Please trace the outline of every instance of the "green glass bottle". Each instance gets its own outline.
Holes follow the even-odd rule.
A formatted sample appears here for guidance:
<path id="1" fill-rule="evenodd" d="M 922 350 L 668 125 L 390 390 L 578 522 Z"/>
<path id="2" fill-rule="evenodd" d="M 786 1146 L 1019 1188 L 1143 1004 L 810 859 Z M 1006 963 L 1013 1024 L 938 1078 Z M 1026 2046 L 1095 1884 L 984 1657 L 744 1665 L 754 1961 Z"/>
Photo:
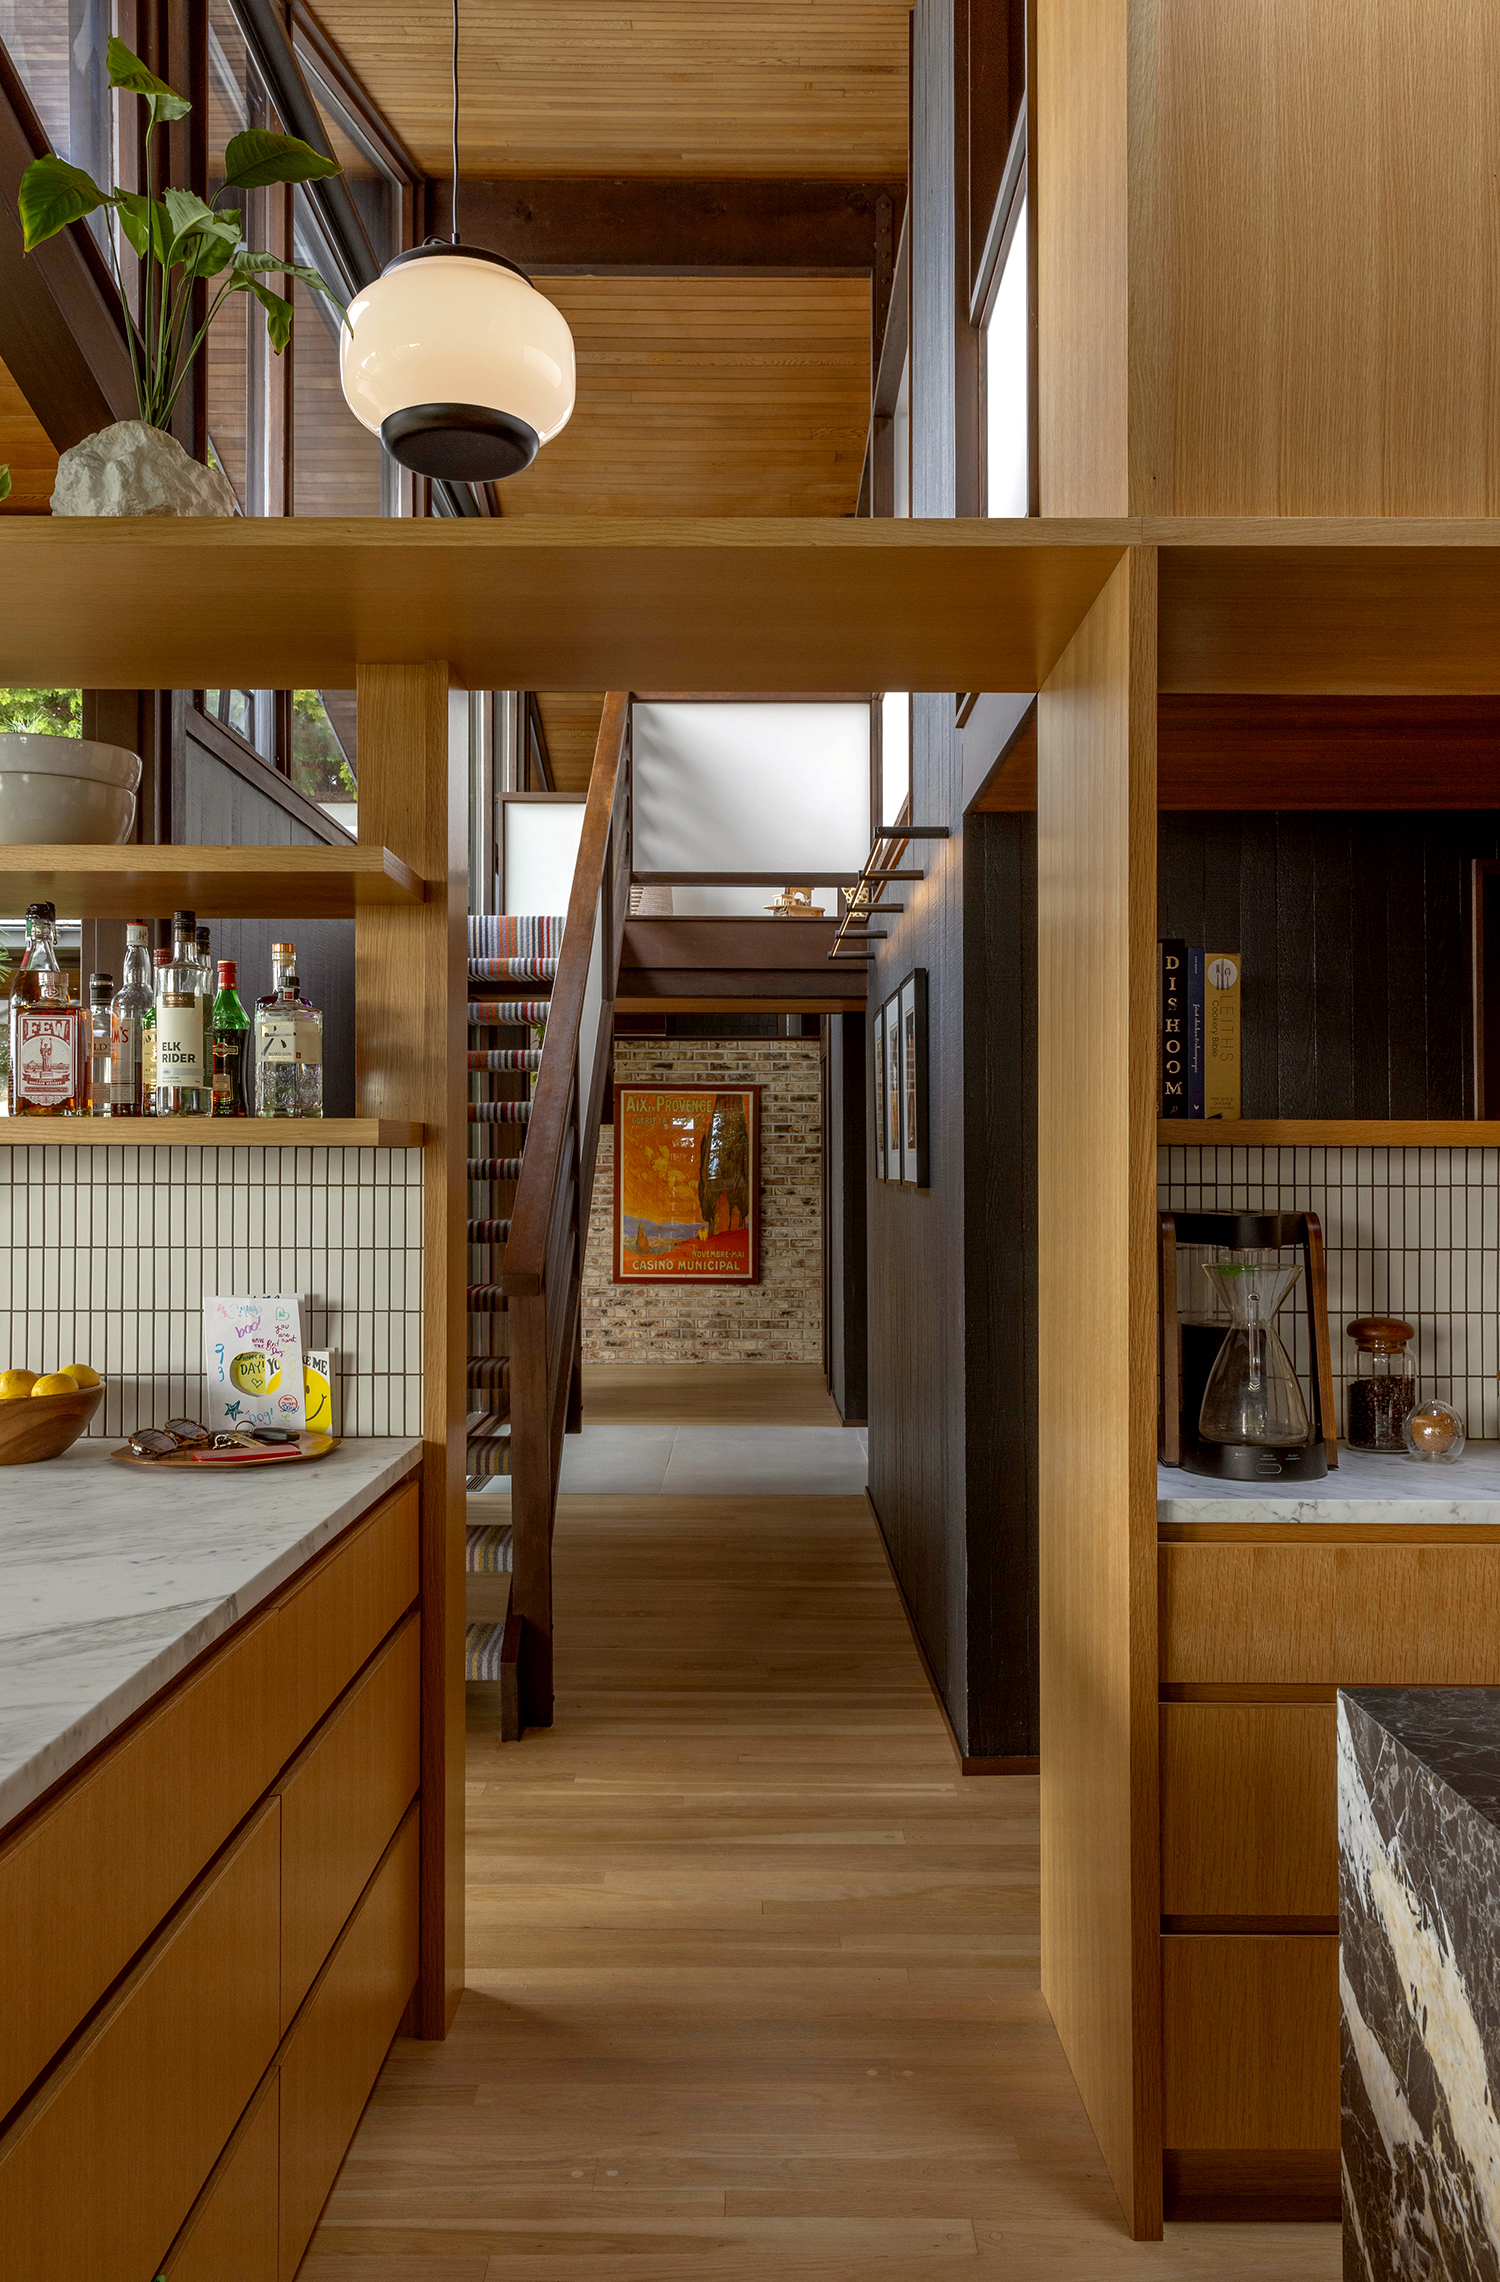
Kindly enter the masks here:
<path id="1" fill-rule="evenodd" d="M 248 1117 L 250 1113 L 248 1091 L 249 1018 L 237 993 L 237 963 L 231 959 L 217 962 L 219 988 L 212 1009 L 213 1051 L 213 1115 L 217 1117 Z"/>

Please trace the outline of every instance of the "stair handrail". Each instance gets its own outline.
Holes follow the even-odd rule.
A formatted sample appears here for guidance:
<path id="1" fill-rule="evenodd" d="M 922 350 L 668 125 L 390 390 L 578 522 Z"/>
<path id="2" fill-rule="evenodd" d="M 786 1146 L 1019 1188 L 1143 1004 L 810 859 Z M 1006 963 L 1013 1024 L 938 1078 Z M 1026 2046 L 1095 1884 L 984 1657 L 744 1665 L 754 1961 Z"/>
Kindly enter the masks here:
<path id="1" fill-rule="evenodd" d="M 596 918 L 609 866 L 618 793 L 625 766 L 630 704 L 628 691 L 606 696 L 595 751 L 561 948 L 548 1009 L 543 1046 L 502 1273 L 503 1290 L 514 1299 L 543 1293 L 553 1202 L 570 1132 L 570 1099 L 576 1075 L 580 1092 L 580 1127 L 586 1123 L 588 1106 L 582 1090 L 596 1075 L 575 1070 Z M 606 946 L 605 998 L 611 1001 L 623 911 L 607 914 L 614 941 L 612 963 Z"/>

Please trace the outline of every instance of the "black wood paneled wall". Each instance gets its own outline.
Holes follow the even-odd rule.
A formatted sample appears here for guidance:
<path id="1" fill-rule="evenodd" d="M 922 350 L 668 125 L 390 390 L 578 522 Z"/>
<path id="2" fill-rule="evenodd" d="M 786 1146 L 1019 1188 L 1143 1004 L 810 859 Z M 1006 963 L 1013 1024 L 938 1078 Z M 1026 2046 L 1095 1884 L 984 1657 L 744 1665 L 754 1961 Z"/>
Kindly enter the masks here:
<path id="1" fill-rule="evenodd" d="M 1500 853 L 1500 818 L 1493 812 L 1310 813 L 1164 814 L 1159 823 L 1158 932 L 1217 949 L 1238 950 L 1242 957 L 1242 1114 L 1248 1118 L 1457 1119 L 1474 1114 L 1471 955 L 1471 863 Z"/>

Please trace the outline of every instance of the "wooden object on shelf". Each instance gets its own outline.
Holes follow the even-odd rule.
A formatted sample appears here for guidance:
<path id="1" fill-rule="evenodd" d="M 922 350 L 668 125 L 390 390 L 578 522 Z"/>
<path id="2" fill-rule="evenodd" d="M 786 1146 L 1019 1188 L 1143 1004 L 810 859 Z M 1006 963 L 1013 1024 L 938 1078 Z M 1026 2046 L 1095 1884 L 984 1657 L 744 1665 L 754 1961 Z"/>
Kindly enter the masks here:
<path id="1" fill-rule="evenodd" d="M 1158 1120 L 1157 1139 L 1160 1146 L 1209 1147 L 1495 1147 L 1500 1146 L 1500 1121 L 1338 1120 L 1240 1120 L 1230 1121 Z"/>
<path id="2" fill-rule="evenodd" d="M 1165 1920 L 1321 1920 L 1337 1922 L 1338 1904 L 1335 1720 L 1333 1704 L 1172 1702 L 1161 1705 L 1162 1908 Z"/>
<path id="3" fill-rule="evenodd" d="M 422 1962 L 418 2002 L 419 2034 L 445 2036 L 462 1991 L 464 1943 L 465 1323 L 468 1129 L 465 1066 L 468 773 L 468 695 L 450 688 L 449 667 L 430 661 L 416 664 L 360 664 L 358 675 L 361 844 L 391 847 L 429 884 L 425 903 L 404 908 L 364 905 L 356 915 L 356 1098 L 362 1114 L 420 1121 L 424 1127 L 423 1237 L 422 1712 Z M 420 583 L 403 598 L 406 613 L 426 599 Z"/>
<path id="4" fill-rule="evenodd" d="M 1235 2149 L 1337 2148 L 1340 2130 L 1338 1944 L 1337 1934 L 1171 1934 L 1162 1937 L 1162 2124 L 1166 2147 Z"/>
<path id="5" fill-rule="evenodd" d="M 420 1147 L 424 1138 L 423 1125 L 406 1120 L 378 1118 L 273 1118 L 223 1119 L 181 1116 L 122 1118 L 87 1116 L 78 1118 L 34 1119 L 0 1118 L 0 1145 L 164 1147 L 169 1146 L 265 1147 L 270 1146 L 326 1147 Z"/>
<path id="6" fill-rule="evenodd" d="M 213 918 L 347 918 L 366 906 L 421 904 L 423 876 L 381 844 L 352 846 L 181 847 L 165 845 L 0 847 L 0 916 L 18 916 L 38 897 L 50 899 L 67 916 L 133 918 L 187 907 Z"/>
<path id="7" fill-rule="evenodd" d="M 1131 1052 L 1130 1039 L 1152 1037 L 1156 965 L 1154 900 L 1142 892 L 1155 867 L 1155 561 L 1135 553 L 1118 569 L 1038 701 L 1039 772 L 1038 991 L 1040 1678 L 1042 1797 L 1042 1986 L 1133 2235 L 1154 2238 L 1161 2228 L 1156 1622 L 1154 1175 L 1155 1060 Z"/>
<path id="8" fill-rule="evenodd" d="M 103 1400 L 103 1385 L 70 1393 L 45 1396 L 31 1395 L 0 1401 L 0 1467 L 41 1462 L 61 1456 L 83 1432 Z"/>

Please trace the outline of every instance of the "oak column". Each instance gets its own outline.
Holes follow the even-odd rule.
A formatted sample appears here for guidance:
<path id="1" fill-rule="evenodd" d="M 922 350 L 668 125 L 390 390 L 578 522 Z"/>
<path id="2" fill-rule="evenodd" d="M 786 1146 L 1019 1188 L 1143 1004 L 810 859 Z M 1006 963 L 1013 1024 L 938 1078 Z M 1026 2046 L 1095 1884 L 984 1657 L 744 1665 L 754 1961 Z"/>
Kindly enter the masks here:
<path id="1" fill-rule="evenodd" d="M 359 1114 L 423 1122 L 423 1442 L 421 1565 L 422 1673 L 421 1806 L 421 1937 L 416 2032 L 425 2037 L 445 2036 L 462 1990 L 464 1973 L 464 1308 L 467 1127 L 464 1029 L 468 723 L 466 694 L 452 690 L 445 662 L 361 666 L 358 671 L 359 838 L 391 849 L 426 880 L 426 899 L 420 907 L 361 909 L 356 918 L 357 1089 Z"/>

